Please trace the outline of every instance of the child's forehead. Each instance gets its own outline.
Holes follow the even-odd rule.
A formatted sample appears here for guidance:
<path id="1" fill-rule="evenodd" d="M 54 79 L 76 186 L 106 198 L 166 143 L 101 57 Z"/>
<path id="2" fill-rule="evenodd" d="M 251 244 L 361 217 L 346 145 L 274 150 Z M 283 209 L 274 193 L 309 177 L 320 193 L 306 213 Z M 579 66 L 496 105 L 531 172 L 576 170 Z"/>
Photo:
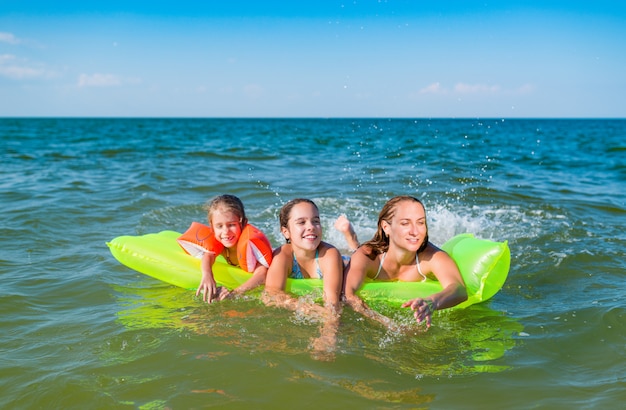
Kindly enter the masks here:
<path id="1" fill-rule="evenodd" d="M 225 222 L 234 221 L 239 221 L 240 218 L 239 215 L 232 210 L 224 207 L 219 207 L 213 211 L 211 217 L 212 220 L 217 220 Z"/>
<path id="2" fill-rule="evenodd" d="M 316 207 L 311 204 L 307 202 L 302 202 L 293 206 L 290 215 L 290 219 L 310 218 L 315 217 L 319 217 L 319 213 Z"/>

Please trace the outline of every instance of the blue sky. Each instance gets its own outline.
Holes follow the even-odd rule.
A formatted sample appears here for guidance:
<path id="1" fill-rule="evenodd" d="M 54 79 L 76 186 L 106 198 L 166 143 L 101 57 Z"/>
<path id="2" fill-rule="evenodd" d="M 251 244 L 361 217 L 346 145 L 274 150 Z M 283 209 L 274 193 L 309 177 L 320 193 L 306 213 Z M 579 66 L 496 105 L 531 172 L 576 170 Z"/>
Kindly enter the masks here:
<path id="1" fill-rule="evenodd" d="M 1 1 L 0 5 L 0 116 L 189 117 L 506 117 L 625 118 L 626 109 L 626 5 L 612 1 L 463 1 L 379 0 L 336 1 L 154 1 Z"/>

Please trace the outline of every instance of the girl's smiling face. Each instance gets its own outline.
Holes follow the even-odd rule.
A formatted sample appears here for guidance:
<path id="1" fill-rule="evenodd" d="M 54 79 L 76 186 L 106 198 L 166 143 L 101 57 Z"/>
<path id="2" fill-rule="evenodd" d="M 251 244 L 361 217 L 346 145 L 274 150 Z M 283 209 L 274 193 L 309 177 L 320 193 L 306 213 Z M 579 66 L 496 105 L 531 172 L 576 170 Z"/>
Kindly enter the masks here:
<path id="1" fill-rule="evenodd" d="M 322 229 L 318 210 L 313 204 L 306 202 L 300 202 L 293 206 L 290 213 L 288 221 L 287 228 L 282 227 L 281 230 L 286 239 L 290 241 L 293 247 L 297 248 L 301 248 L 305 250 L 315 250 L 320 244 L 322 236 Z"/>
<path id="2" fill-rule="evenodd" d="M 213 212 L 212 216 L 211 225 L 214 231 L 216 239 L 220 242 L 227 248 L 231 248 L 237 245 L 240 236 L 242 231 L 240 218 L 234 213 L 230 211 L 221 209 L 218 209 Z"/>

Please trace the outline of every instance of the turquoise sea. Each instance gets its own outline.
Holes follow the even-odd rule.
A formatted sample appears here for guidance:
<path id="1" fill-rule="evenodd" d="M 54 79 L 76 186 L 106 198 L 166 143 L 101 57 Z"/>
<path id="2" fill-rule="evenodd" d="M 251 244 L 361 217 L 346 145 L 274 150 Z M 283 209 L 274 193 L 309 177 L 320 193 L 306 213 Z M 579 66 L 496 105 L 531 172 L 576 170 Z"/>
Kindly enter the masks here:
<path id="1" fill-rule="evenodd" d="M 626 120 L 515 119 L 4 119 L 0 119 L 0 408 L 17 409 L 365 408 L 484 409 L 620 409 L 626 399 Z M 417 326 L 404 334 L 394 334 L 346 309 L 342 317 L 335 355 L 321 359 L 311 354 L 309 344 L 318 334 L 318 324 L 293 313 L 263 306 L 256 291 L 245 298 L 206 305 L 187 290 L 176 288 L 119 265 L 105 244 L 114 237 L 169 230 L 184 231 L 192 221 L 205 222 L 204 202 L 222 192 L 236 194 L 244 201 L 250 221 L 264 230 L 276 247 L 281 243 L 277 215 L 281 204 L 295 197 L 310 197 L 320 206 L 325 238 L 347 254 L 347 246 L 332 224 L 340 213 L 348 214 L 362 240 L 373 235 L 379 210 L 390 197 L 405 193 L 419 197 L 426 204 L 431 241 L 438 245 L 458 233 L 469 232 L 480 238 L 509 242 L 513 260 L 504 288 L 490 301 L 463 310 L 438 312 L 429 331 Z M 410 320 L 410 313 L 397 307 L 379 307 L 400 320 Z"/>

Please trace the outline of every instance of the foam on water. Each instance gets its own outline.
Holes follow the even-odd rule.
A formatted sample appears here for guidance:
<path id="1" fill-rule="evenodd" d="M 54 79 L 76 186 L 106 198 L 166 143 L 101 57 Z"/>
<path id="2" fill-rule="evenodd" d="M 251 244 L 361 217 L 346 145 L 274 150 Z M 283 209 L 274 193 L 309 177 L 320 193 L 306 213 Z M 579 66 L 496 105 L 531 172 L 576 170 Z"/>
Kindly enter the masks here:
<path id="1" fill-rule="evenodd" d="M 265 119 L 0 119 L 0 200 L 2 207 L 0 250 L 1 298 L 0 347 L 6 354 L 0 366 L 0 408 L 131 408 L 144 407 L 199 408 L 211 405 L 233 408 L 310 406 L 473 408 L 554 408 L 615 408 L 622 405 L 624 369 L 626 238 L 626 200 L 624 196 L 626 120 L 505 120 Z M 250 221 L 267 233 L 275 247 L 284 242 L 278 227 L 278 209 L 293 197 L 311 197 L 320 208 L 325 240 L 348 252 L 344 239 L 332 226 L 336 216 L 346 213 L 363 242 L 374 234 L 379 210 L 391 196 L 407 194 L 420 198 L 426 206 L 431 241 L 439 245 L 456 234 L 468 231 L 481 238 L 510 242 L 512 266 L 504 288 L 488 302 L 461 311 L 437 312 L 430 330 L 414 325 L 409 310 L 385 306 L 376 306 L 406 328 L 394 333 L 345 308 L 333 353 L 327 357 L 313 357 L 310 342 L 320 334 L 319 324 L 307 317 L 263 306 L 257 294 L 206 306 L 191 292 L 169 286 L 118 264 L 104 243 L 119 235 L 186 229 L 192 221 L 207 222 L 203 203 L 221 193 L 233 193 L 243 199 Z"/>

